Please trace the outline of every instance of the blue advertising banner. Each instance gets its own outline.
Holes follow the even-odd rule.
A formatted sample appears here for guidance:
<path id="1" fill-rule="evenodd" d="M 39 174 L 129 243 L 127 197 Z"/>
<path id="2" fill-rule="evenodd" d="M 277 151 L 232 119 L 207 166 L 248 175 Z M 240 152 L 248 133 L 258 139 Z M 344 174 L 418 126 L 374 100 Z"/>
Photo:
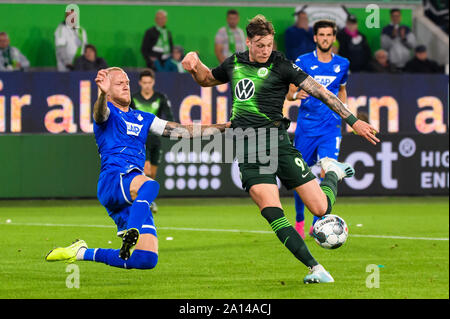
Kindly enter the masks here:
<path id="1" fill-rule="evenodd" d="M 70 133 L 92 133 L 92 107 L 97 97 L 97 88 L 94 81 L 96 73 L 90 72 L 74 72 L 68 73 L 46 72 L 27 73 L 15 72 L 0 73 L 0 134 L 21 133 L 47 133 L 51 134 Z M 352 74 L 347 85 L 348 105 L 353 112 L 360 111 L 366 112 L 371 123 L 383 133 L 404 133 L 413 134 L 448 133 L 448 75 L 418 75 Z M 165 73 L 157 73 L 155 90 L 163 92 L 170 98 L 175 120 L 185 124 L 200 120 L 205 124 L 223 122 L 228 120 L 231 110 L 231 98 L 229 85 L 225 84 L 212 88 L 202 88 L 194 82 L 189 74 Z M 289 131 L 294 132 L 299 102 L 284 102 L 284 114 L 293 121 Z M 132 93 L 138 91 L 138 72 L 129 72 Z M 344 131 L 350 132 L 350 128 L 345 126 Z"/>

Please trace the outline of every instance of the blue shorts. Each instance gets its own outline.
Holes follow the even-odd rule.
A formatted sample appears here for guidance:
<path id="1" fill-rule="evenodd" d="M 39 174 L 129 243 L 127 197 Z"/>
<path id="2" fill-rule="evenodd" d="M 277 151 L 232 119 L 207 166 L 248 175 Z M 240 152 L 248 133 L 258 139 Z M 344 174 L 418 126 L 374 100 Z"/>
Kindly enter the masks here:
<path id="1" fill-rule="evenodd" d="M 101 172 L 98 182 L 97 192 L 97 196 L 100 202 L 106 209 L 109 215 L 114 221 L 117 226 L 117 235 L 121 236 L 126 232 L 128 219 L 133 201 L 130 192 L 130 185 L 135 176 L 143 175 L 143 173 L 140 169 L 135 168 L 126 172 L 122 172 L 119 170 L 109 170 Z M 152 214 L 149 213 L 139 231 L 142 234 L 149 233 L 157 236 Z"/>
<path id="2" fill-rule="evenodd" d="M 337 160 L 338 158 L 340 147 L 340 143 L 342 139 L 342 135 L 328 135 L 308 137 L 309 136 L 302 136 L 296 133 L 294 141 L 294 146 L 299 150 L 308 166 L 313 166 L 320 159 L 326 157 L 332 158 Z"/>

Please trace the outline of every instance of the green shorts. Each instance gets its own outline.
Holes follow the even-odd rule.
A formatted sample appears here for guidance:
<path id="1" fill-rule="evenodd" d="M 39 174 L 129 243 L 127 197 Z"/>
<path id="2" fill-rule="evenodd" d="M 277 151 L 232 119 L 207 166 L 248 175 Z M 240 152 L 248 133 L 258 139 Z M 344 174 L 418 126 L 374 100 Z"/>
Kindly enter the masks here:
<path id="1" fill-rule="evenodd" d="M 153 165 L 158 166 L 161 160 L 162 156 L 162 152 L 161 145 L 150 145 L 146 150 L 146 161 L 149 161 L 151 165 Z"/>
<path id="2" fill-rule="evenodd" d="M 243 188 L 248 192 L 253 185 L 260 184 L 277 184 L 276 176 L 278 177 L 284 186 L 289 190 L 297 187 L 317 178 L 316 177 L 304 160 L 300 152 L 291 144 L 286 132 L 286 134 L 279 134 L 284 135 L 283 140 L 278 147 L 278 156 L 271 159 L 272 163 L 262 163 L 257 160 L 252 163 L 245 161 L 239 164 L 240 174 Z"/>

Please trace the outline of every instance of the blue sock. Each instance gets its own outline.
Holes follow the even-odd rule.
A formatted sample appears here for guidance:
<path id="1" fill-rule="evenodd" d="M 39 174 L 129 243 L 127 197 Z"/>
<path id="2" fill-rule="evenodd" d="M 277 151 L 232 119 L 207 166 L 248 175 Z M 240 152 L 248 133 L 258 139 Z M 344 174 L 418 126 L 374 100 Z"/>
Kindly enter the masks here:
<path id="1" fill-rule="evenodd" d="M 153 269 L 157 265 L 158 259 L 158 255 L 154 252 L 144 250 L 140 250 L 136 249 L 128 260 L 124 260 L 119 257 L 119 249 L 106 249 L 99 248 L 95 249 L 86 249 L 83 260 L 89 261 L 93 261 L 103 263 L 115 267 L 127 269 Z"/>
<path id="2" fill-rule="evenodd" d="M 127 229 L 135 228 L 139 230 L 148 214 L 151 214 L 150 206 L 151 204 L 157 196 L 159 191 L 159 183 L 155 181 L 151 180 L 144 183 L 138 191 L 138 195 L 131 206 L 130 213 L 127 223 Z"/>
<path id="3" fill-rule="evenodd" d="M 315 224 L 317 220 L 319 220 L 320 217 L 315 216 L 313 217 L 313 221 L 312 225 L 314 226 L 314 224 Z"/>
<path id="4" fill-rule="evenodd" d="M 301 222 L 304 221 L 304 212 L 305 206 L 300 197 L 296 191 L 294 191 L 295 206 L 296 212 L 296 220 L 297 222 Z"/>

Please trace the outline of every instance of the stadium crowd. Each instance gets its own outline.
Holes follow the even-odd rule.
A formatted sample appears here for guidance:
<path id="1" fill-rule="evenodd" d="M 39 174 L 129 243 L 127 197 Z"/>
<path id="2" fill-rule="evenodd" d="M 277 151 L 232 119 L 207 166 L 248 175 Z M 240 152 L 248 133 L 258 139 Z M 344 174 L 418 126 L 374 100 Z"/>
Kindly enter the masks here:
<path id="1" fill-rule="evenodd" d="M 401 9 L 390 9 L 390 15 L 391 23 L 383 27 L 380 39 L 380 49 L 372 52 L 366 37 L 359 29 L 356 16 L 349 14 L 345 26 L 338 31 L 332 51 L 350 60 L 350 72 L 395 73 L 403 72 L 412 73 L 443 73 L 445 67 L 428 58 L 426 46 L 419 43 L 411 29 L 402 23 Z M 95 71 L 109 67 L 104 58 L 98 56 L 97 49 L 94 44 L 88 42 L 88 36 L 86 30 L 81 26 L 75 29 L 74 24 L 66 23 L 67 18 L 71 12 L 66 12 L 64 20 L 57 27 L 54 34 L 55 53 L 58 71 Z M 145 31 L 141 46 L 141 53 L 147 67 L 157 72 L 185 72 L 181 66 L 181 62 L 184 56 L 184 47 L 174 44 L 172 34 L 166 25 L 168 20 L 167 12 L 163 10 L 158 10 L 155 15 L 155 25 Z M 244 31 L 238 27 L 239 19 L 239 11 L 232 9 L 227 11 L 225 25 L 219 28 L 214 39 L 214 52 L 219 64 L 233 53 L 246 50 Z M 294 13 L 296 20 L 295 24 L 285 30 L 284 35 L 286 57 L 294 62 L 299 55 L 313 51 L 315 47 L 312 28 L 309 23 L 308 14 L 303 10 Z M 30 67 L 30 63 L 17 47 L 11 45 L 8 33 L 3 30 L 0 34 L 0 71 L 27 71 Z M 440 20 L 432 19 L 436 23 L 448 19 L 448 1 L 446 14 L 440 16 Z M 425 5 L 425 13 L 430 12 L 432 4 Z M 444 31 L 448 33 L 448 28 L 442 27 Z M 434 1 L 425 1 L 429 3 Z"/>

